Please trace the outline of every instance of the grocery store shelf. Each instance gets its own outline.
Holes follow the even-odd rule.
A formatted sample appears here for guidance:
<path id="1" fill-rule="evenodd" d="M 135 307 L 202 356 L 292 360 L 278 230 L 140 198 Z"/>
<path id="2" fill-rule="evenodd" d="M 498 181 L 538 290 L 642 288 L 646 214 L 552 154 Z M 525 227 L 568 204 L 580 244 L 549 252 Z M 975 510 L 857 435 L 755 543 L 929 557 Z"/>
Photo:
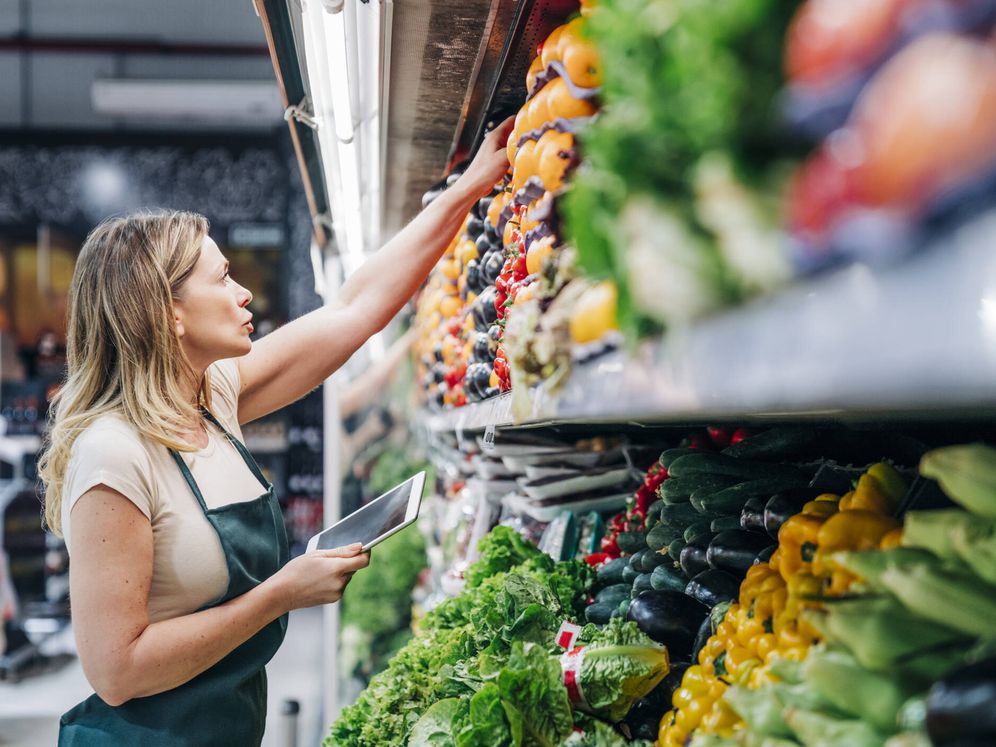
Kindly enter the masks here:
<path id="1" fill-rule="evenodd" d="M 996 412 L 996 253 L 991 251 L 996 233 L 996 211 L 969 222 L 904 262 L 876 268 L 858 264 L 799 284 L 777 296 L 731 310 L 643 347 L 635 358 L 616 352 L 576 368 L 560 395 L 552 395 L 541 386 L 530 393 L 530 410 L 519 424 L 565 421 L 701 422 L 705 420 L 766 418 L 789 420 L 797 418 L 900 417 L 911 415 L 990 415 Z M 422 418 L 432 431 L 472 430 L 513 425 L 511 393 L 492 400 Z"/>

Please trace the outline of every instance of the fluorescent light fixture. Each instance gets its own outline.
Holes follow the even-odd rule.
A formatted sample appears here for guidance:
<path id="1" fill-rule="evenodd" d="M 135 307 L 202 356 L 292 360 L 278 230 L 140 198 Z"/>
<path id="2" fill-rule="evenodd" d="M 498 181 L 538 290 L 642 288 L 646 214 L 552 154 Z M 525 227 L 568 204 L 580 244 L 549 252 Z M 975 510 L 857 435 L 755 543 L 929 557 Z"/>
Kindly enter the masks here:
<path id="1" fill-rule="evenodd" d="M 372 0 L 362 3 L 352 0 L 303 0 L 301 7 L 310 97 L 314 111 L 335 237 L 347 274 L 358 267 L 366 253 L 379 246 L 382 207 L 383 151 L 386 141 L 382 110 L 385 92 L 385 17 L 390 18 L 390 3 L 385 0 Z"/>
<path id="2" fill-rule="evenodd" d="M 91 102 L 95 112 L 115 117 L 139 117 L 161 119 L 214 121 L 219 123 L 236 121 L 260 124 L 277 124 L 282 120 L 283 108 L 278 87 L 274 81 L 258 80 L 176 80 L 154 79 L 97 79 L 91 85 Z"/>

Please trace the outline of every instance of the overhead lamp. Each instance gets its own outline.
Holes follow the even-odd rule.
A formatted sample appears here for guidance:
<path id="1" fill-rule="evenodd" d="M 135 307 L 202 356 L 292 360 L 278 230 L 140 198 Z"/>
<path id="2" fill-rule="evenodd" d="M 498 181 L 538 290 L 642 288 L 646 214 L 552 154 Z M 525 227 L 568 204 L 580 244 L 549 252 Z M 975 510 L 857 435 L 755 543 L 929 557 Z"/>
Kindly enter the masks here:
<path id="1" fill-rule="evenodd" d="M 273 80 L 189 80 L 167 79 L 102 78 L 94 80 L 91 86 L 91 103 L 95 113 L 118 117 L 137 117 L 163 119 L 211 121 L 221 123 L 237 122 L 270 125 L 279 123 L 283 111 L 279 89 Z"/>

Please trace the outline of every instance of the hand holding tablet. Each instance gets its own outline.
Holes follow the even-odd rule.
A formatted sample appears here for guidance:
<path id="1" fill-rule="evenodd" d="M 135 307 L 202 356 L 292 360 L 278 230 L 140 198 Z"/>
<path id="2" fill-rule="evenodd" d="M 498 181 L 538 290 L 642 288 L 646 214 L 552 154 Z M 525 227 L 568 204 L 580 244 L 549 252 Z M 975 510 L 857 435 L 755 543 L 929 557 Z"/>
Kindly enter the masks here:
<path id="1" fill-rule="evenodd" d="M 413 523 L 417 517 L 424 487 L 425 471 L 418 473 L 311 538 L 306 551 L 325 550 L 348 546 L 357 542 L 362 543 L 364 553 L 375 545 Z"/>

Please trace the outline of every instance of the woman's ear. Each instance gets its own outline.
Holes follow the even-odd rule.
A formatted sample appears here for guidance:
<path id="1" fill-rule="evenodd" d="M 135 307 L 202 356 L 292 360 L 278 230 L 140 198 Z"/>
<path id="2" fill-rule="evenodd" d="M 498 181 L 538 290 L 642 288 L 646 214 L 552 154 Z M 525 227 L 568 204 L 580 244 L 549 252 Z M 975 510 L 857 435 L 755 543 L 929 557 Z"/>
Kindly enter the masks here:
<path id="1" fill-rule="evenodd" d="M 185 332 L 181 313 L 179 311 L 174 304 L 173 310 L 173 314 L 175 327 L 177 336 L 181 338 L 184 336 Z"/>

